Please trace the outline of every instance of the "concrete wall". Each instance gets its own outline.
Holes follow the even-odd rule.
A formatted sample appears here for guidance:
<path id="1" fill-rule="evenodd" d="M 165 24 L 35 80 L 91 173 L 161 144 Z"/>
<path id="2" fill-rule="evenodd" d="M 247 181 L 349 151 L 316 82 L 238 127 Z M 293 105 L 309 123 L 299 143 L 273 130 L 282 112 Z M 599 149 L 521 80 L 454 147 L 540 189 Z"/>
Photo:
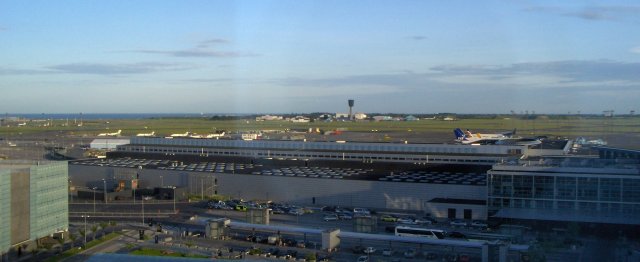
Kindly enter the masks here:
<path id="1" fill-rule="evenodd" d="M 11 174 L 11 241 L 13 245 L 30 239 L 30 175 L 28 169 L 16 169 Z"/>
<path id="2" fill-rule="evenodd" d="M 315 205 L 332 205 L 366 207 L 378 209 L 391 209 L 415 211 L 425 211 L 426 202 L 434 198 L 452 198 L 482 200 L 486 199 L 486 186 L 456 185 L 354 180 L 275 176 L 195 172 L 175 171 L 147 169 L 122 168 L 76 165 L 70 165 L 69 173 L 74 185 L 99 181 L 103 178 L 109 179 L 114 174 L 139 174 L 141 188 L 159 186 L 161 182 L 160 175 L 164 186 L 176 186 L 186 188 L 191 194 L 206 195 L 218 194 L 248 200 L 255 199 L 313 205 L 315 200 Z"/>
<path id="3" fill-rule="evenodd" d="M 456 214 L 455 218 L 460 219 L 464 219 L 464 209 L 470 209 L 472 213 L 472 220 L 487 220 L 487 209 L 486 205 L 472 205 L 462 204 L 440 203 L 434 203 L 430 202 L 426 204 L 426 211 L 436 218 L 448 218 L 448 209 L 452 208 L 456 209 Z"/>

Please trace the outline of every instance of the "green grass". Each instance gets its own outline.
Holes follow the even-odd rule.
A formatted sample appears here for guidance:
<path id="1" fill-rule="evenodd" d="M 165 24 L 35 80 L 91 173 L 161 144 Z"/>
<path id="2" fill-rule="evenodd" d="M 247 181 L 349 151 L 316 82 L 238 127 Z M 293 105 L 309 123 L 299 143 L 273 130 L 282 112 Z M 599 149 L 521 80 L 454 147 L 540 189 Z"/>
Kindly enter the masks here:
<path id="1" fill-rule="evenodd" d="M 429 120 L 392 122 L 388 121 L 378 122 L 330 122 L 293 123 L 285 121 L 223 120 L 214 120 L 194 118 L 120 120 L 84 121 L 83 127 L 71 126 L 62 126 L 66 121 L 54 121 L 53 127 L 38 127 L 29 122 L 26 126 L 0 127 L 0 135 L 30 134 L 43 132 L 60 131 L 79 136 L 85 135 L 92 136 L 106 132 L 114 132 L 121 129 L 124 136 L 132 136 L 138 133 L 148 133 L 155 130 L 156 135 L 162 136 L 189 131 L 193 133 L 206 134 L 219 130 L 225 130 L 229 132 L 240 132 L 264 130 L 309 129 L 334 130 L 338 128 L 344 128 L 350 131 L 366 131 L 377 130 L 381 132 L 393 132 L 398 131 L 450 133 L 453 128 L 460 127 L 482 132 L 505 131 L 516 128 L 521 135 L 540 134 L 549 134 L 557 136 L 571 136 L 575 135 L 590 136 L 598 136 L 604 134 L 626 133 L 637 132 L 640 128 L 640 117 L 620 117 L 614 118 L 592 117 L 550 117 L 540 116 L 534 120 L 515 118 L 506 115 L 493 118 L 472 118 L 453 121 Z"/>
<path id="2" fill-rule="evenodd" d="M 85 249 L 78 249 L 78 247 L 74 247 L 74 248 L 66 251 L 59 255 L 48 258 L 46 261 L 51 262 L 60 261 L 64 259 L 75 255 L 85 250 L 103 243 L 121 235 L 121 233 L 119 232 L 113 232 L 109 234 L 108 234 L 101 238 L 88 242 Z"/>
<path id="3" fill-rule="evenodd" d="M 148 248 L 142 248 L 129 253 L 133 255 L 154 256 L 179 257 L 194 258 L 209 258 L 208 256 L 193 254 L 188 254 L 176 252 L 170 252 L 172 253 L 167 252 L 164 250 Z"/>

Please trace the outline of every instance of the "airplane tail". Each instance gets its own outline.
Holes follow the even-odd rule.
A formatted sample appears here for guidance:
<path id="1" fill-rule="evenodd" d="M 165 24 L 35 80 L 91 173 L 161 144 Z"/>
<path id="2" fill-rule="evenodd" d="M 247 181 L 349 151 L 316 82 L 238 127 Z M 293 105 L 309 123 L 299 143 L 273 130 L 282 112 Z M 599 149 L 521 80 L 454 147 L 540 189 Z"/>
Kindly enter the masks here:
<path id="1" fill-rule="evenodd" d="M 457 129 L 454 129 L 454 134 L 457 140 L 463 140 L 465 139 L 465 135 L 463 131 L 459 128 L 455 128 Z"/>

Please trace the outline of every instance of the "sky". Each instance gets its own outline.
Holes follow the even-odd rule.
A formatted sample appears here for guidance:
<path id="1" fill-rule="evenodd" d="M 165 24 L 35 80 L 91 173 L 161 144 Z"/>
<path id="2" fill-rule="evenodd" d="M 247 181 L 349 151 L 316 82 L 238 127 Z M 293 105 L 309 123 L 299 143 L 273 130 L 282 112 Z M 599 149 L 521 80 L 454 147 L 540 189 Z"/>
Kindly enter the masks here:
<path id="1" fill-rule="evenodd" d="M 636 1 L 345 1 L 338 0 L 316 1 L 195 1 L 189 0 L 83 1 L 0 1 L 0 113 L 260 113 L 347 112 L 347 99 L 355 99 L 354 112 L 385 113 L 504 113 L 529 111 L 541 114 L 598 113 L 608 109 L 623 114 L 638 109 L 640 94 L 640 4 Z"/>

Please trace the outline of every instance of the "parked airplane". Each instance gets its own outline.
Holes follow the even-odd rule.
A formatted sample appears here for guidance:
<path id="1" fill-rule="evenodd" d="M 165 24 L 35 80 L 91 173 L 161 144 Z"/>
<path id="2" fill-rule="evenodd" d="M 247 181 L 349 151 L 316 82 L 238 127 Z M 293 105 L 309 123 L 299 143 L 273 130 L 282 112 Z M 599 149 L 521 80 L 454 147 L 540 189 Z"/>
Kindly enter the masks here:
<path id="1" fill-rule="evenodd" d="M 533 145 L 541 143 L 540 139 L 536 138 L 526 138 L 512 137 L 516 134 L 516 129 L 510 132 L 503 133 L 485 134 L 479 134 L 481 133 L 474 134 L 469 131 L 464 132 L 459 128 L 455 128 L 454 133 L 457 141 L 463 144 L 488 144 L 511 145 Z"/>
<path id="2" fill-rule="evenodd" d="M 207 138 L 217 138 L 224 137 L 225 133 L 226 132 L 222 132 L 220 133 L 210 134 L 205 137 Z"/>
<path id="3" fill-rule="evenodd" d="M 121 131 L 123 130 L 118 130 L 117 132 L 113 133 L 101 133 L 97 135 L 99 136 L 119 136 L 121 135 Z"/>
<path id="4" fill-rule="evenodd" d="M 153 137 L 155 136 L 155 132 L 154 131 L 150 133 L 142 133 L 135 135 L 138 137 Z"/>
<path id="5" fill-rule="evenodd" d="M 189 137 L 191 134 L 191 132 L 185 132 L 187 133 L 171 134 L 170 137 L 174 138 Z"/>

